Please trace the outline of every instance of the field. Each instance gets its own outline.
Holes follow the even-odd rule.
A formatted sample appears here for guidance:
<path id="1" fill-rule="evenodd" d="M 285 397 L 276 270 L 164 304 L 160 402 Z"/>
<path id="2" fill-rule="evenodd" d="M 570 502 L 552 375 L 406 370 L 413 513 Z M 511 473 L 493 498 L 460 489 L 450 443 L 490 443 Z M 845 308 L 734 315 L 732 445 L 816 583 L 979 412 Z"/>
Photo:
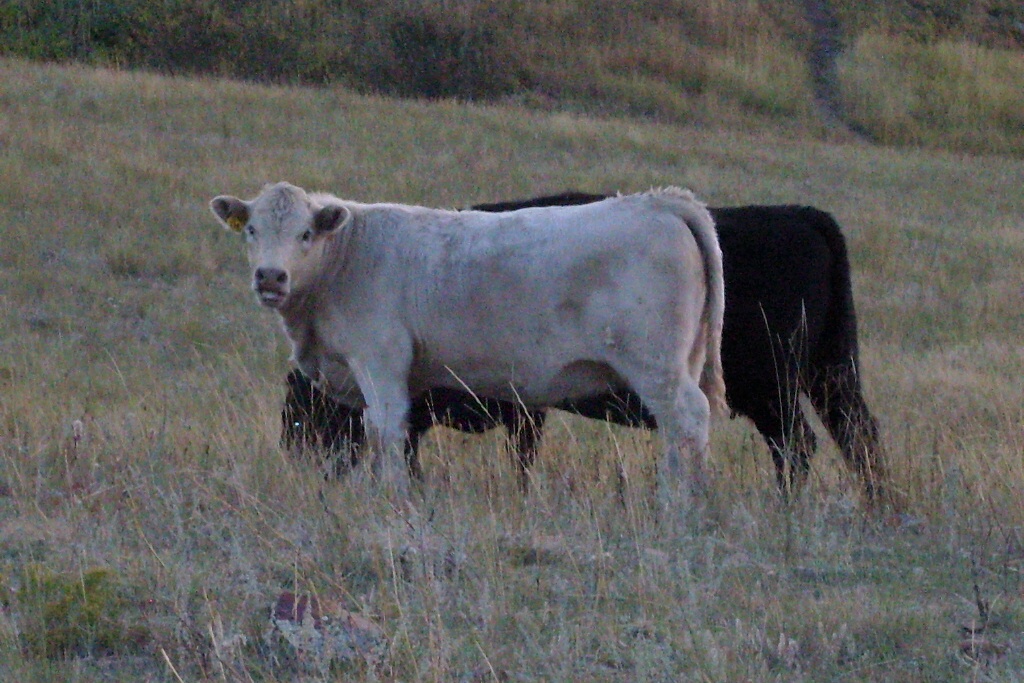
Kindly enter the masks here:
<path id="1" fill-rule="evenodd" d="M 1014 681 L 1024 669 L 1024 381 L 1024 201 L 1022 160 L 798 138 L 793 131 L 745 133 L 449 102 L 398 101 L 331 89 L 271 87 L 4 60 L 0 73 L 0 681 L 266 681 L 387 680 Z M 767 450 L 747 421 L 716 422 L 712 442 L 717 514 L 697 530 L 680 531 L 660 515 L 651 495 L 658 436 L 562 415 L 551 417 L 530 497 L 520 497 L 501 434 L 469 436 L 437 428 L 422 452 L 428 484 L 405 505 L 394 505 L 346 482 L 324 481 L 314 466 L 292 460 L 277 444 L 288 349 L 275 317 L 255 304 L 240 242 L 216 224 L 206 205 L 218 193 L 254 196 L 263 184 L 277 179 L 355 199 L 453 206 L 567 190 L 627 191 L 671 184 L 687 186 L 713 205 L 799 202 L 826 208 L 843 224 L 853 261 L 866 389 L 892 460 L 893 480 L 909 502 L 904 516 L 868 516 L 833 446 L 823 438 L 809 487 L 792 507 L 778 502 Z M 380 629 L 380 648 L 331 665 L 291 649 L 271 630 L 270 608 L 286 589 L 361 616 Z"/>

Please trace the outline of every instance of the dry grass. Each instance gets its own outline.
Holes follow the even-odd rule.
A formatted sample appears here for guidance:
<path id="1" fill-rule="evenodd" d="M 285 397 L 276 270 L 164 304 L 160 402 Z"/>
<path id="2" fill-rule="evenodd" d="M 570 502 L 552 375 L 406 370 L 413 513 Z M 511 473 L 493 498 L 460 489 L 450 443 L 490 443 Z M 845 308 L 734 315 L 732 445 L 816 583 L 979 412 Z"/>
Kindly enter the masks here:
<path id="1" fill-rule="evenodd" d="M 1024 663 L 1024 614 L 1020 579 L 1024 435 L 1020 302 L 1024 289 L 1020 161 L 815 142 L 450 103 L 397 102 L 332 91 L 257 86 L 0 62 L 0 200 L 0 311 L 0 679 L 21 681 L 330 680 L 893 680 L 910 681 L 1013 680 Z M 853 258 L 868 399 L 882 421 L 897 484 L 908 494 L 913 524 L 865 518 L 832 445 L 822 448 L 809 489 L 792 510 L 777 504 L 766 449 L 743 420 L 717 424 L 714 436 L 715 512 L 700 529 L 681 530 L 651 507 L 656 436 L 568 417 L 552 418 L 531 497 L 522 501 L 500 436 L 432 432 L 423 455 L 430 484 L 408 505 L 395 506 L 346 482 L 323 483 L 311 466 L 289 460 L 276 443 L 288 353 L 275 320 L 251 301 L 240 245 L 209 216 L 205 204 L 216 193 L 254 194 L 264 182 L 282 179 L 366 201 L 389 200 L 448 206 L 579 188 L 596 191 L 687 184 L 715 205 L 804 201 L 832 211 L 844 226 Z M 41 565 L 70 584 L 102 568 L 118 585 L 108 609 L 124 627 L 120 650 L 50 660 L 31 656 L 19 635 L 39 602 L 25 571 Z M 382 626 L 390 647 L 385 659 L 308 672 L 265 642 L 270 604 L 283 589 L 329 596 Z M 962 630 L 988 604 L 987 648 L 962 646 Z M 619 467 L 630 481 L 625 505 L 617 497 Z"/>

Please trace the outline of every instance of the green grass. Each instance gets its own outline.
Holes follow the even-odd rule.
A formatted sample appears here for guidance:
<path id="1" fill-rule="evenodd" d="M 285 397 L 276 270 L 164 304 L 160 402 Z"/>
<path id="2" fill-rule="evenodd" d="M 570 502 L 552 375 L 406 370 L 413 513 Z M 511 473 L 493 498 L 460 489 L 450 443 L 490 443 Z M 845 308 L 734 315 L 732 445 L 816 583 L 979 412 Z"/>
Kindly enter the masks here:
<path id="1" fill-rule="evenodd" d="M 2 61 L 0 73 L 0 490 L 0 679 L 25 681 L 252 680 L 595 680 L 922 681 L 1015 680 L 1024 663 L 1024 605 L 1020 581 L 1024 432 L 1020 306 L 1024 163 L 1008 157 L 888 149 L 766 132 L 743 133 L 496 106 L 387 100 L 336 89 L 305 90 Z M 767 449 L 743 419 L 715 424 L 712 447 L 717 516 L 714 523 L 688 536 L 657 515 L 651 495 L 658 436 L 560 415 L 551 417 L 532 495 L 522 501 L 500 436 L 431 431 L 422 452 L 429 483 L 411 508 L 395 508 L 352 483 L 322 483 L 312 466 L 290 460 L 277 443 L 288 351 L 277 321 L 253 301 L 241 245 L 210 216 L 206 202 L 221 192 L 249 196 L 276 179 L 357 199 L 451 206 L 574 189 L 628 191 L 669 184 L 689 186 L 714 205 L 800 201 L 830 210 L 844 226 L 853 262 L 866 385 L 915 525 L 866 518 L 833 445 L 824 443 L 800 504 L 786 511 L 776 501 Z M 391 647 L 382 665 L 356 662 L 311 675 L 264 644 L 270 606 L 284 589 L 330 597 L 381 625 Z M 112 614 L 91 614 L 77 629 L 114 615 L 123 640 L 90 657 L 39 657 L 40 643 L 23 636 L 48 594 L 24 580 L 26 567 L 43 566 L 54 586 L 87 576 L 110 576 L 118 586 Z M 979 618 L 977 595 L 991 605 L 985 639 L 1003 649 L 997 658 L 972 660 L 963 654 L 961 626 Z M 616 500 L 618 468 L 630 481 L 625 507 Z"/>
<path id="2" fill-rule="evenodd" d="M 958 149 L 970 152 L 992 151 L 1019 156 L 1024 149 L 1019 133 L 1024 127 L 1024 72 L 1020 67 L 1020 53 L 1016 51 L 988 49 L 965 41 L 944 40 L 924 45 L 898 36 L 867 33 L 860 36 L 840 62 L 840 81 L 850 120 L 879 140 L 894 145 L 922 144 L 934 148 Z"/>

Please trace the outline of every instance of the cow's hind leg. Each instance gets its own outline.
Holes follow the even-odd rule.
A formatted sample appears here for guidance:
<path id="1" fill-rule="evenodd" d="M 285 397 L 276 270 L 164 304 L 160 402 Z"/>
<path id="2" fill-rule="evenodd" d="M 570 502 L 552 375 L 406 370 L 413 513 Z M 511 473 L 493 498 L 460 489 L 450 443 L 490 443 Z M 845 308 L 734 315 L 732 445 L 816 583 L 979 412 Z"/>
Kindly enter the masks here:
<path id="1" fill-rule="evenodd" d="M 418 453 L 420 440 L 427 430 L 409 426 L 408 433 L 405 444 L 405 460 L 410 477 L 416 481 L 421 483 L 425 480 Z"/>
<path id="2" fill-rule="evenodd" d="M 530 411 L 518 404 L 511 403 L 502 418 L 509 432 L 509 445 L 513 453 L 518 472 L 520 489 L 524 495 L 529 492 L 530 480 L 530 471 L 534 464 L 546 414 L 541 411 Z"/>
<path id="3" fill-rule="evenodd" d="M 811 460 L 816 449 L 816 441 L 813 431 L 804 417 L 796 396 L 790 398 L 782 397 L 780 405 L 776 406 L 772 400 L 760 401 L 755 405 L 746 406 L 742 412 L 750 418 L 769 447 L 775 470 L 777 486 L 784 499 L 789 501 L 796 497 L 808 478 Z"/>
<path id="4" fill-rule="evenodd" d="M 809 390 L 811 401 L 826 427 L 838 445 L 847 463 L 861 478 L 869 505 L 874 506 L 883 502 L 895 503 L 885 485 L 887 477 L 877 424 L 865 402 L 855 368 L 847 364 L 831 368 L 826 372 L 822 372 L 812 380 Z"/>
<path id="5" fill-rule="evenodd" d="M 696 381 L 687 376 L 675 383 L 643 378 L 628 380 L 657 421 L 664 444 L 664 453 L 658 468 L 658 488 L 662 506 L 667 509 L 678 506 L 684 514 L 690 512 L 696 504 L 705 500 L 708 492 L 706 461 L 708 453 L 710 410 L 709 402 Z"/>

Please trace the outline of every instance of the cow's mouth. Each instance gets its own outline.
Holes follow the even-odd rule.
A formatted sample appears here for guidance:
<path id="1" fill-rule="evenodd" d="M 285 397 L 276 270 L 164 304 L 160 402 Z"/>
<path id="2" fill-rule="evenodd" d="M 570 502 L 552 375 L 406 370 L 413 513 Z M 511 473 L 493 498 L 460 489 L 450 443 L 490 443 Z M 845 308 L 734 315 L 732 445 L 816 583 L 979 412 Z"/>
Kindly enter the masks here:
<path id="1" fill-rule="evenodd" d="M 287 292 L 275 289 L 255 289 L 259 303 L 264 306 L 272 308 L 279 308 L 283 303 L 287 297 Z"/>

